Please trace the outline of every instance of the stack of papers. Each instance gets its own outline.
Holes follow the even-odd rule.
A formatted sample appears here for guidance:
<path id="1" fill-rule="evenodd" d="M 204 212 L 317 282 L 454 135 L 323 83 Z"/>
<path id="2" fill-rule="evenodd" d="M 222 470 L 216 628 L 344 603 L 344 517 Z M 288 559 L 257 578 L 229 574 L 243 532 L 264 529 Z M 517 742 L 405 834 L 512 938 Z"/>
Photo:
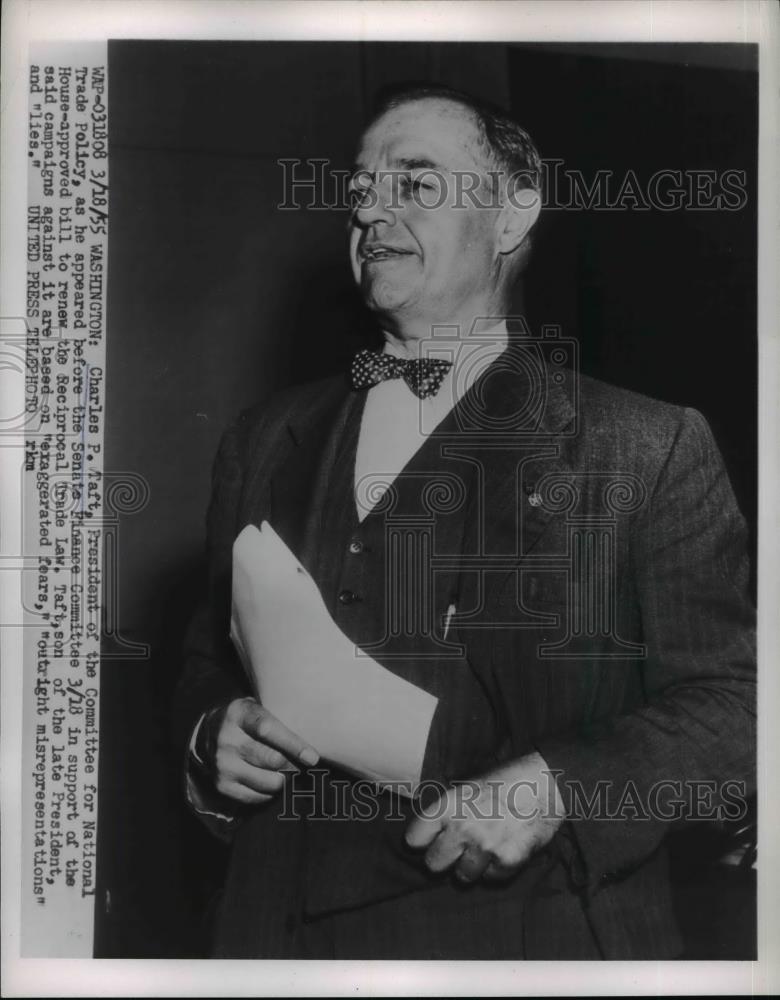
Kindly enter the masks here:
<path id="1" fill-rule="evenodd" d="M 357 648 L 332 620 L 316 583 L 266 521 L 259 530 L 254 524 L 244 528 L 234 543 L 231 636 L 262 705 L 330 762 L 358 776 L 384 783 L 402 783 L 408 795 L 419 782 L 429 730 L 438 699 L 389 671 Z"/>

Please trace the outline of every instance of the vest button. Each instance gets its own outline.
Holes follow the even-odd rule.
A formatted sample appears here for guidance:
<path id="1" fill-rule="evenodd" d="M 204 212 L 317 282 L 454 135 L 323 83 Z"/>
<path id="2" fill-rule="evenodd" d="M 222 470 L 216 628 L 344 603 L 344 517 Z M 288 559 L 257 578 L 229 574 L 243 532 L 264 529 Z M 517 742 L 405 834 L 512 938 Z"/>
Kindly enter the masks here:
<path id="1" fill-rule="evenodd" d="M 364 547 L 362 542 L 358 539 L 353 539 L 349 545 L 349 552 L 352 554 L 359 554 L 363 551 Z"/>
<path id="2" fill-rule="evenodd" d="M 360 600 L 359 596 L 350 590 L 343 590 L 339 593 L 338 598 L 339 602 L 343 605 L 348 605 Z"/>

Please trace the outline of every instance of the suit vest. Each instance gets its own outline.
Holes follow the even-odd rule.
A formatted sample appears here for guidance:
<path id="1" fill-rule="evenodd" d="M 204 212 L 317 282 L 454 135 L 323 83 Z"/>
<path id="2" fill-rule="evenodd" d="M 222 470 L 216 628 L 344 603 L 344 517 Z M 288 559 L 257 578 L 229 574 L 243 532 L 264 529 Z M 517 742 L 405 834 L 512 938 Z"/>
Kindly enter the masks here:
<path id="1" fill-rule="evenodd" d="M 505 733 L 480 676 L 473 670 L 455 626 L 445 632 L 448 609 L 458 606 L 463 555 L 477 546 L 472 486 L 475 465 L 452 452 L 458 426 L 452 412 L 418 450 L 361 524 L 358 519 L 354 495 L 355 456 L 366 393 L 348 394 L 320 445 L 318 462 L 300 460 L 302 465 L 272 498 L 272 523 L 316 581 L 334 621 L 355 644 L 389 670 L 439 698 L 427 743 L 422 778 L 446 785 L 457 779 L 477 776 L 499 763 Z M 369 806 L 347 775 L 334 770 L 295 776 L 289 802 L 302 801 L 306 812 L 305 909 L 311 916 L 436 885 L 419 858 L 404 847 L 403 834 L 413 814 L 410 800 L 377 791 Z M 432 783 L 425 788 L 433 799 L 436 791 Z"/>

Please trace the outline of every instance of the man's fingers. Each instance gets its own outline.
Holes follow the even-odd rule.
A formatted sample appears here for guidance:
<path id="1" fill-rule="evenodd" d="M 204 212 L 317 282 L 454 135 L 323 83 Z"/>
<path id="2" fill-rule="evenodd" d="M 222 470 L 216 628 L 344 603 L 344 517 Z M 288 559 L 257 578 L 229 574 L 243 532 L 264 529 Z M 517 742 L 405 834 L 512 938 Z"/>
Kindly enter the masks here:
<path id="1" fill-rule="evenodd" d="M 282 753 L 253 739 L 244 739 L 237 747 L 239 756 L 249 764 L 256 768 L 264 768 L 275 771 L 289 769 L 294 767 Z"/>
<path id="2" fill-rule="evenodd" d="M 482 851 L 474 846 L 469 846 L 461 855 L 456 865 L 455 872 L 458 879 L 467 883 L 477 881 L 489 867 L 492 860 L 490 854 Z"/>
<path id="3" fill-rule="evenodd" d="M 320 754 L 305 741 L 286 727 L 283 723 L 260 706 L 256 705 L 245 713 L 239 723 L 244 732 L 255 739 L 277 750 L 289 760 L 297 760 L 307 766 L 314 766 L 319 762 Z"/>
<path id="4" fill-rule="evenodd" d="M 217 790 L 223 795 L 231 799 L 244 805 L 253 806 L 265 804 L 271 800 L 274 796 L 268 794 L 255 792 L 245 786 L 233 781 L 218 781 L 216 784 Z"/>
<path id="5" fill-rule="evenodd" d="M 277 794 L 284 785 L 285 778 L 284 774 L 278 771 L 255 767 L 239 759 L 234 762 L 230 775 L 226 779 L 226 784 L 238 784 L 254 792 L 271 796 Z"/>
<path id="6" fill-rule="evenodd" d="M 462 839 L 458 837 L 452 828 L 447 828 L 436 837 L 426 852 L 425 857 L 425 864 L 431 872 L 437 873 L 445 871 L 457 862 L 464 852 L 465 845 Z"/>
<path id="7" fill-rule="evenodd" d="M 430 817 L 423 814 L 414 818 L 409 825 L 405 834 L 406 843 L 413 849 L 421 849 L 432 843 L 443 827 L 441 819 Z"/>

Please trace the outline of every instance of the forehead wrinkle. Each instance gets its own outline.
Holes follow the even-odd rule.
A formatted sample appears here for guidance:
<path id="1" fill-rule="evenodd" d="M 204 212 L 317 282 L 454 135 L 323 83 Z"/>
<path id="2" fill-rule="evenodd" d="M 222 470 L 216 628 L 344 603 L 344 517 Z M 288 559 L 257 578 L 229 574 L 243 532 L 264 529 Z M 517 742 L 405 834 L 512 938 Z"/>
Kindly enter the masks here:
<path id="1" fill-rule="evenodd" d="M 435 98 L 424 98 L 405 103 L 389 110 L 370 126 L 361 141 L 360 154 L 365 148 L 367 138 L 379 136 L 379 144 L 385 147 L 407 142 L 411 145 L 420 141 L 411 136 L 394 134 L 401 128 L 417 122 L 426 114 L 433 114 L 439 118 L 453 120 L 471 131 L 472 136 L 454 136 L 455 148 L 466 153 L 478 169 L 489 170 L 494 166 L 492 157 L 479 127 L 478 121 L 471 110 L 453 101 Z M 431 159 L 426 150 L 421 150 L 421 156 L 399 155 L 390 158 L 389 163 L 403 167 L 402 160 L 415 159 Z M 428 108 L 423 114 L 409 117 L 408 113 L 415 106 Z M 454 168 L 437 164 L 432 169 L 449 170 Z M 361 166 L 357 169 L 368 169 Z M 435 128 L 433 139 L 435 143 Z"/>
<path id="2" fill-rule="evenodd" d="M 424 98 L 399 107 L 411 107 L 412 103 L 432 105 L 440 117 L 457 121 L 471 131 L 472 135 L 460 146 L 468 151 L 476 166 L 492 167 L 491 152 L 480 127 L 478 118 L 472 110 L 458 102 L 442 98 Z"/>

